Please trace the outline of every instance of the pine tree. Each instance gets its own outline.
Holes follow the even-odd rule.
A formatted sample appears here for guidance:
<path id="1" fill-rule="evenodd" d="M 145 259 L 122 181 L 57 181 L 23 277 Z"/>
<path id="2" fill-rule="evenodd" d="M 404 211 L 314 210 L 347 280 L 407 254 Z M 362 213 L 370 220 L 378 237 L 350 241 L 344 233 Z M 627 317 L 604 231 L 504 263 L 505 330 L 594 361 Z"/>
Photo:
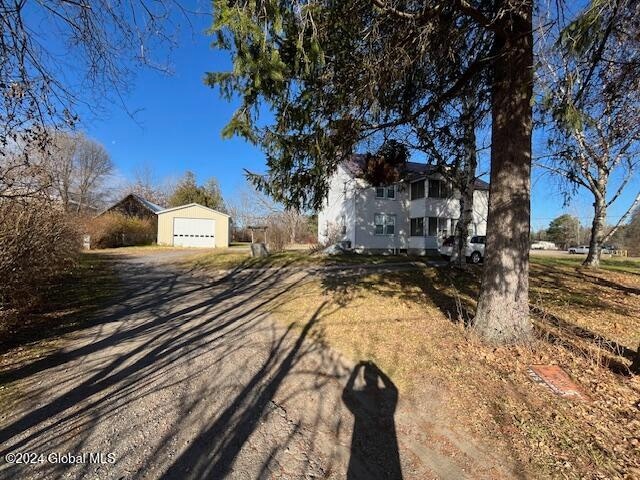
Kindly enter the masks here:
<path id="1" fill-rule="evenodd" d="M 226 98 L 240 97 L 242 103 L 223 132 L 226 136 L 240 135 L 261 146 L 267 155 L 267 175 L 251 177 L 260 188 L 287 205 L 319 208 L 326 193 L 328 180 L 340 162 L 365 142 L 379 145 L 393 138 L 413 149 L 424 127 L 458 109 L 465 89 L 481 92 L 477 100 L 492 111 L 491 186 L 484 271 L 475 324 L 476 330 L 490 342 L 507 343 L 528 339 L 531 329 L 528 306 L 528 276 L 533 64 L 532 20 L 533 0 L 501 0 L 494 2 L 403 2 L 391 0 L 297 1 L 284 3 L 273 0 L 254 2 L 215 0 L 213 29 L 215 46 L 232 52 L 233 71 L 207 74 L 206 83 L 218 87 Z M 257 118 L 264 104 L 273 112 L 274 121 L 266 125 Z M 489 102 L 484 94 L 492 92 Z"/>

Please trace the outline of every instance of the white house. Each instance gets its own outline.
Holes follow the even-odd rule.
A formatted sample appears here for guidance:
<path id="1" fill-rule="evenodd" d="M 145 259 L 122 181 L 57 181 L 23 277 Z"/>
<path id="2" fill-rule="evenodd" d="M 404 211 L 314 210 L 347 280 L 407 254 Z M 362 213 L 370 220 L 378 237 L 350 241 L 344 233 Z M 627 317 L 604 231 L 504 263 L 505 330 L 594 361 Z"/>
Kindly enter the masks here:
<path id="1" fill-rule="evenodd" d="M 398 184 L 374 187 L 361 178 L 363 158 L 355 155 L 351 160 L 342 163 L 330 180 L 328 195 L 322 208 L 318 214 L 318 242 L 325 243 L 332 240 L 347 241 L 356 252 L 406 252 L 420 254 L 437 249 L 443 239 L 454 232 L 460 213 L 459 192 L 453 191 L 433 166 L 409 161 L 402 179 Z M 485 235 L 488 206 L 489 185 L 478 178 L 475 185 L 473 208 L 473 219 L 470 235 Z"/>

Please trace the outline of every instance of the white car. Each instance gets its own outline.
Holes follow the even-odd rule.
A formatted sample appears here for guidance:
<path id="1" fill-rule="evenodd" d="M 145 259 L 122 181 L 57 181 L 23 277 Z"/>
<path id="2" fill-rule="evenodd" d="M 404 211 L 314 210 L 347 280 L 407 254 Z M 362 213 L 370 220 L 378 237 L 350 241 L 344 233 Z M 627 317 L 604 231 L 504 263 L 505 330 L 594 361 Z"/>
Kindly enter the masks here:
<path id="1" fill-rule="evenodd" d="M 486 237 L 484 236 L 473 236 L 469 241 L 466 248 L 465 255 L 468 262 L 475 264 L 481 263 L 484 257 Z M 455 236 L 449 236 L 444 240 L 442 244 L 438 249 L 438 250 L 442 257 L 451 258 L 455 244 Z"/>
<path id="2" fill-rule="evenodd" d="M 589 250 L 588 246 L 581 245 L 583 246 L 573 246 L 568 249 L 568 253 L 571 254 L 587 254 Z"/>

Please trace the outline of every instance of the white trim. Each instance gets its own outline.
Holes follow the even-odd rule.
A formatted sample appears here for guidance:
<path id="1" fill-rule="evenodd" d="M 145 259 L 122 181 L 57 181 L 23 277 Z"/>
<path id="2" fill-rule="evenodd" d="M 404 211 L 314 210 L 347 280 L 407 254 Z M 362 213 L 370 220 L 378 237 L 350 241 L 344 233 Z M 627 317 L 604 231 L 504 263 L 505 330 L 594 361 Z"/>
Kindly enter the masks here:
<path id="1" fill-rule="evenodd" d="M 196 206 L 199 207 L 203 208 L 216 213 L 230 218 L 230 215 L 210 208 L 197 203 L 191 203 L 189 204 L 188 204 L 176 207 L 168 208 L 157 212 L 158 215 L 178 210 Z"/>

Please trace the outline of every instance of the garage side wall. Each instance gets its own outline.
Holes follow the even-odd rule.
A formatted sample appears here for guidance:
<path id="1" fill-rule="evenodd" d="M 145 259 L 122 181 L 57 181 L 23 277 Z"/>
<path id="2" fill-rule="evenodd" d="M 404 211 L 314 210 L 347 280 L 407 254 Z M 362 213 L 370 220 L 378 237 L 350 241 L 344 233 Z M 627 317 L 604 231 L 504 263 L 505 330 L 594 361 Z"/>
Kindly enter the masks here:
<path id="1" fill-rule="evenodd" d="M 190 206 L 184 208 L 164 213 L 158 213 L 158 244 L 163 245 L 173 245 L 173 230 L 174 218 L 201 218 L 214 219 L 216 227 L 215 238 L 216 248 L 223 248 L 228 247 L 229 243 L 229 217 L 220 214 L 199 206 Z"/>

